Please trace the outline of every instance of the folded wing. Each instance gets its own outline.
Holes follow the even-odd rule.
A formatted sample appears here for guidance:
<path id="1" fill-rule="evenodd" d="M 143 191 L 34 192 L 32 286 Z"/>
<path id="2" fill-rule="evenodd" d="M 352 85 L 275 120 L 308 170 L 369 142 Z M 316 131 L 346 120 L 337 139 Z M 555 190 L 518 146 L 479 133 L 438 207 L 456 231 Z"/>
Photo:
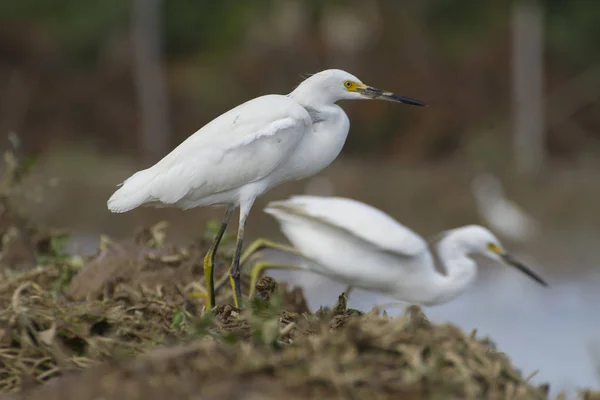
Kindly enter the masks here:
<path id="1" fill-rule="evenodd" d="M 138 172 L 125 181 L 120 189 L 115 192 L 108 202 L 108 208 L 114 212 L 125 212 L 146 203 L 175 204 L 185 198 L 196 200 L 218 193 L 232 190 L 267 177 L 284 161 L 291 155 L 307 131 L 312 129 L 310 117 L 305 109 L 286 96 L 271 95 L 257 98 L 243 104 L 218 117 L 191 136 L 151 168 Z"/>
<path id="2" fill-rule="evenodd" d="M 277 201 L 269 203 L 265 211 L 269 212 L 269 209 L 280 210 L 302 217 L 316 219 L 322 222 L 346 231 L 351 234 L 386 251 L 405 256 L 413 256 L 427 250 L 427 244 L 423 238 L 382 211 L 366 204 L 351 199 L 336 197 L 304 196 L 293 196 L 289 199 L 284 201 Z"/>

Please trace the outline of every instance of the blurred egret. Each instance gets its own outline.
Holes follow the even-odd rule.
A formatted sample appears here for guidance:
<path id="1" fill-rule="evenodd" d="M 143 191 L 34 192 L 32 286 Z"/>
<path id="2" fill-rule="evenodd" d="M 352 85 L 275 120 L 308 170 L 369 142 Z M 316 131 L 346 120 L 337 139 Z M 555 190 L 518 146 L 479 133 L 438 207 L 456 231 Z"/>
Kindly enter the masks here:
<path id="1" fill-rule="evenodd" d="M 505 197 L 504 190 L 499 179 L 490 173 L 482 173 L 474 178 L 471 183 L 471 189 L 476 201 L 478 211 L 483 220 L 494 230 L 498 233 L 511 239 L 517 241 L 525 241 L 530 240 L 539 235 L 540 229 L 539 223 L 533 217 L 529 215 L 518 205 Z"/>
<path id="2" fill-rule="evenodd" d="M 277 219 L 283 233 L 308 262 L 297 265 L 283 265 L 282 268 L 301 269 L 321 274 L 351 286 L 379 292 L 401 300 L 416 304 L 433 305 L 450 301 L 461 293 L 475 281 L 477 265 L 470 255 L 481 255 L 515 267 L 543 286 L 548 286 L 543 280 L 505 251 L 496 237 L 489 231 L 481 226 L 469 225 L 443 232 L 435 249 L 437 258 L 445 270 L 445 275 L 436 270 L 433 255 L 424 239 L 383 212 L 366 204 L 347 198 L 310 196 L 294 196 L 287 200 L 270 202 L 264 211 Z M 261 269 L 279 268 L 279 266 L 265 262 L 259 262 L 253 267 L 251 285 L 253 289 Z"/>
<path id="3" fill-rule="evenodd" d="M 425 105 L 419 101 L 368 86 L 346 71 L 331 69 L 320 72 L 309 77 L 288 95 L 265 95 L 246 102 L 219 116 L 192 135 L 152 167 L 135 173 L 109 198 L 107 205 L 112 212 L 125 212 L 142 205 L 162 207 L 170 206 L 185 209 L 202 206 L 225 205 L 226 211 L 222 224 L 204 260 L 204 268 L 211 309 L 215 304 L 213 270 L 215 253 L 234 209 L 239 206 L 240 212 L 236 249 L 230 271 L 230 280 L 234 294 L 235 305 L 239 307 L 241 293 L 239 263 L 246 219 L 256 198 L 278 184 L 311 176 L 328 166 L 339 154 L 345 142 L 349 128 L 349 119 L 343 110 L 335 104 L 338 100 L 367 99 L 379 99 L 420 106 Z"/>

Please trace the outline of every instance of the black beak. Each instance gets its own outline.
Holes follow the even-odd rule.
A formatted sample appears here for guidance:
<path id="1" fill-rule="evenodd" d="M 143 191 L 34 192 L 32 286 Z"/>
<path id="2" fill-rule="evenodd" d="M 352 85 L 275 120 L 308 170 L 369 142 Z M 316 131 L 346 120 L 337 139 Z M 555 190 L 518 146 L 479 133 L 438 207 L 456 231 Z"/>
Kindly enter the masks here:
<path id="1" fill-rule="evenodd" d="M 506 253 L 499 254 L 503 260 L 506 264 L 510 265 L 516 268 L 532 279 L 534 280 L 543 286 L 547 287 L 548 285 L 544 280 L 537 275 L 531 270 L 511 255 Z"/>
<path id="2" fill-rule="evenodd" d="M 405 96 L 400 95 L 374 88 L 369 86 L 364 87 L 355 89 L 357 92 L 366 97 L 372 99 L 378 99 L 390 101 L 397 102 L 404 104 L 419 106 L 427 106 L 426 104 L 418 100 Z"/>

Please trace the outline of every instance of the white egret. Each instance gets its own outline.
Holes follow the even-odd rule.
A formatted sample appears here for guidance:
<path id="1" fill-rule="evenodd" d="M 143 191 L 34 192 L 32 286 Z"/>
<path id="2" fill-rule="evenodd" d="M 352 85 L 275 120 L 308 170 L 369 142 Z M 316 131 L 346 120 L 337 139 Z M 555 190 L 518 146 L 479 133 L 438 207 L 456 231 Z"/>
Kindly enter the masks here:
<path id="1" fill-rule="evenodd" d="M 471 185 L 472 192 L 476 201 L 478 212 L 484 221 L 496 232 L 513 240 L 522 242 L 534 239 L 541 231 L 539 222 L 523 210 L 519 205 L 507 198 L 506 198 L 503 187 L 499 179 L 490 173 L 482 173 L 473 178 Z"/>
<path id="2" fill-rule="evenodd" d="M 265 261 L 256 263 L 252 272 L 251 286 L 253 290 L 260 271 L 266 268 L 285 268 L 306 270 L 320 274 L 354 287 L 380 292 L 396 299 L 416 304 L 433 305 L 450 301 L 472 284 L 476 278 L 477 266 L 471 255 L 482 255 L 515 267 L 543 286 L 548 286 L 542 279 L 504 250 L 497 238 L 485 228 L 477 225 L 469 225 L 443 232 L 434 250 L 439 261 L 445 270 L 445 274 L 438 272 L 435 266 L 434 255 L 424 239 L 383 212 L 371 206 L 351 199 L 302 195 L 294 196 L 287 200 L 270 202 L 264 211 L 276 218 L 283 233 L 307 261 L 298 265 L 276 265 Z"/>
<path id="3" fill-rule="evenodd" d="M 335 104 L 338 100 L 367 99 L 379 99 L 420 106 L 425 105 L 419 101 L 368 86 L 346 71 L 331 69 L 314 74 L 301 83 L 289 95 L 265 95 L 246 102 L 219 116 L 192 135 L 152 167 L 133 174 L 108 200 L 107 205 L 112 212 L 125 212 L 144 205 L 187 209 L 200 206 L 225 205 L 226 211 L 222 224 L 204 260 L 204 268 L 209 294 L 209 308 L 215 306 L 213 271 L 214 255 L 234 209 L 239 206 L 240 212 L 236 249 L 230 272 L 230 280 L 234 294 L 235 305 L 239 307 L 241 295 L 239 263 L 246 219 L 256 198 L 278 184 L 311 176 L 328 166 L 339 154 L 345 142 L 349 129 L 349 120 L 342 108 Z"/>

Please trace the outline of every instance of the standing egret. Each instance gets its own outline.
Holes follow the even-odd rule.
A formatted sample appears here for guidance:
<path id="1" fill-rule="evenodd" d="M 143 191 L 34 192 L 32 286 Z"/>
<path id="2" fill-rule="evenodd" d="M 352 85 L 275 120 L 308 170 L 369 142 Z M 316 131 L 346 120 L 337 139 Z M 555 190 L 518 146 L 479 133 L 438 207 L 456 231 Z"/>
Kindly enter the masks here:
<path id="1" fill-rule="evenodd" d="M 311 176 L 328 166 L 339 154 L 345 142 L 349 129 L 349 120 L 342 108 L 335 104 L 338 100 L 367 99 L 379 99 L 420 106 L 425 105 L 420 101 L 365 85 L 356 77 L 342 70 L 330 69 L 310 76 L 288 95 L 265 95 L 246 102 L 221 115 L 200 129 L 153 166 L 131 175 L 108 200 L 107 205 L 112 212 L 126 212 L 142 205 L 161 207 L 171 206 L 185 209 L 214 205 L 226 205 L 226 211 L 222 224 L 204 260 L 204 271 L 209 294 L 209 309 L 215 306 L 213 271 L 215 253 L 234 209 L 240 207 L 239 225 L 235 251 L 230 272 L 230 278 L 236 307 L 240 306 L 241 292 L 239 264 L 246 220 L 256 198 L 278 184 Z"/>
<path id="2" fill-rule="evenodd" d="M 294 196 L 287 200 L 270 202 L 264 211 L 276 218 L 280 225 L 282 232 L 307 261 L 298 265 L 278 265 L 260 261 L 253 266 L 251 285 L 252 291 L 261 270 L 267 268 L 285 268 L 306 270 L 320 274 L 354 287 L 375 291 L 415 304 L 430 305 L 445 303 L 455 298 L 474 282 L 477 270 L 476 262 L 469 255 L 481 255 L 515 267 L 543 286 L 548 284 L 503 249 L 497 238 L 489 231 L 481 226 L 469 225 L 443 232 L 435 249 L 439 260 L 445 270 L 445 274 L 438 272 L 435 267 L 433 255 L 424 239 L 383 212 L 366 204 L 347 198 L 311 196 Z"/>
<path id="3" fill-rule="evenodd" d="M 499 179 L 490 173 L 483 173 L 473 178 L 471 185 L 471 189 L 476 201 L 478 213 L 489 226 L 498 233 L 511 239 L 516 241 L 523 242 L 533 239 L 540 234 L 540 223 L 524 211 L 519 205 L 507 198 L 506 198 L 503 187 Z"/>

